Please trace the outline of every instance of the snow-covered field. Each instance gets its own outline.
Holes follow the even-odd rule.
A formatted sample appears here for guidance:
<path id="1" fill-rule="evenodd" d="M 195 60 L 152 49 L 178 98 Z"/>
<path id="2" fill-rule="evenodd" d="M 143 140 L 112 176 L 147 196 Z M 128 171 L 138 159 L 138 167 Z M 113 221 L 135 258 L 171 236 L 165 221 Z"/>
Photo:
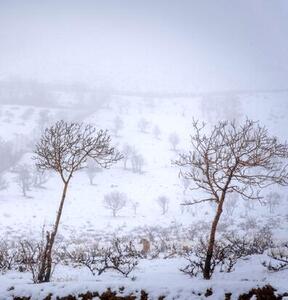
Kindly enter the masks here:
<path id="1" fill-rule="evenodd" d="M 238 109 L 228 107 L 213 106 L 209 112 L 201 110 L 202 97 L 169 99 L 161 98 L 157 99 L 114 95 L 108 105 L 100 108 L 91 108 L 83 114 L 81 108 L 63 107 L 58 108 L 14 105 L 0 105 L 0 137 L 5 141 L 10 141 L 17 149 L 27 149 L 16 164 L 33 166 L 32 153 L 33 145 L 39 135 L 44 114 L 49 116 L 49 120 L 66 119 L 78 119 L 85 114 L 84 121 L 93 124 L 98 128 L 109 129 L 115 146 L 121 151 L 127 143 L 143 158 L 142 172 L 133 172 L 130 160 L 124 170 L 122 160 L 110 169 L 97 173 L 92 186 L 85 170 L 80 171 L 73 177 L 67 196 L 58 236 L 59 241 L 68 248 L 69 244 L 74 242 L 86 244 L 115 235 L 133 237 L 141 249 L 140 239 L 144 238 L 149 240 L 149 233 L 157 228 L 170 228 L 167 236 L 180 247 L 189 244 L 189 230 L 210 224 L 215 211 L 209 204 L 202 204 L 185 210 L 180 204 L 189 198 L 191 191 L 184 192 L 183 184 L 179 176 L 179 169 L 170 162 L 177 158 L 179 153 L 189 150 L 189 136 L 192 132 L 192 118 L 206 121 L 210 123 L 215 122 L 219 116 L 233 118 L 233 113 L 239 115 L 239 122 L 246 117 L 258 120 L 268 128 L 271 133 L 283 140 L 287 139 L 288 93 L 245 94 L 238 96 L 241 104 Z M 288 291 L 288 269 L 274 273 L 268 271 L 261 263 L 269 258 L 265 254 L 251 256 L 238 261 L 233 272 L 227 273 L 217 270 L 210 281 L 203 280 L 200 276 L 193 279 L 179 270 L 187 264 L 184 258 L 174 255 L 169 258 L 141 259 L 134 271 L 126 278 L 112 271 L 108 271 L 100 276 L 94 276 L 85 268 L 57 265 L 50 284 L 32 284 L 31 273 L 8 271 L 0 275 L 0 299 L 8 299 L 14 295 L 29 296 L 33 295 L 32 299 L 42 299 L 50 293 L 61 296 L 88 291 L 103 291 L 109 287 L 117 291 L 124 285 L 126 293 L 143 289 L 155 298 L 164 295 L 169 299 L 202 299 L 207 289 L 212 288 L 213 292 L 211 299 L 224 299 L 225 293 L 232 292 L 232 298 L 255 287 L 270 284 L 281 293 Z M 40 239 L 43 227 L 48 230 L 53 224 L 62 189 L 62 183 L 56 174 L 49 174 L 49 179 L 42 188 L 32 187 L 24 198 L 21 191 L 15 170 L 10 169 L 3 172 L 3 178 L 9 183 L 8 187 L 0 191 L 0 235 L 3 240 L 14 241 L 25 239 Z M 256 203 L 250 206 L 239 198 L 233 215 L 224 212 L 221 222 L 223 231 L 232 229 L 246 235 L 267 225 L 271 228 L 276 243 L 288 242 L 288 208 L 287 189 L 275 187 L 271 191 L 280 193 L 280 201 L 271 211 L 267 205 Z M 127 195 L 126 205 L 115 218 L 103 204 L 104 196 L 112 191 L 118 191 Z M 167 197 L 169 202 L 167 213 L 163 215 L 156 199 L 161 196 Z M 169 139 L 172 132 L 179 136 L 179 143 L 174 151 Z M 120 119 L 123 127 L 118 124 L 115 118 Z M 136 212 L 132 207 L 138 202 Z M 248 222 L 253 223 L 249 229 Z M 5 155 L 0 159 L 5 161 Z"/>

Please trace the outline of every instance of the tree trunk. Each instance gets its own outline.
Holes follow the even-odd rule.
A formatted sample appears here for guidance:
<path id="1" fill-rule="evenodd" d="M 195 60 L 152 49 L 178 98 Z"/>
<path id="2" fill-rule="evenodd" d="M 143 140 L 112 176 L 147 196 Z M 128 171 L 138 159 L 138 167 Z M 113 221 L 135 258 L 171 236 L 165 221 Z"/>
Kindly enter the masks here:
<path id="1" fill-rule="evenodd" d="M 61 200 L 57 214 L 55 223 L 53 229 L 52 233 L 47 232 L 46 243 L 44 252 L 42 258 L 41 266 L 40 271 L 38 277 L 38 281 L 41 282 L 49 282 L 50 280 L 52 269 L 52 251 L 59 225 L 66 196 L 69 181 L 64 183 L 64 186 L 62 194 Z"/>
<path id="2" fill-rule="evenodd" d="M 25 198 L 26 196 L 26 189 L 23 183 L 22 188 L 22 193 Z"/>
<path id="3" fill-rule="evenodd" d="M 215 242 L 215 237 L 218 223 L 223 210 L 223 204 L 225 199 L 225 195 L 222 195 L 222 196 L 217 208 L 216 214 L 213 221 L 211 228 L 207 251 L 205 261 L 204 267 L 203 274 L 204 279 L 210 279 L 212 274 L 211 273 L 211 262 L 213 255 L 214 246 Z"/>

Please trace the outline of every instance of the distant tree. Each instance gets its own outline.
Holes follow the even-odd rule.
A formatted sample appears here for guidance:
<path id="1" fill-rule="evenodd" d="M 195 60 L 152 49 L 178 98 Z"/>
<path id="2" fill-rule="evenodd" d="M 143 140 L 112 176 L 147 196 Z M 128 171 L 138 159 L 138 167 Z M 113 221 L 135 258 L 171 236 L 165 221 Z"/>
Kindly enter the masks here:
<path id="1" fill-rule="evenodd" d="M 117 191 L 114 191 L 110 193 L 105 195 L 104 197 L 104 201 L 103 201 L 105 208 L 106 208 L 112 211 L 113 217 L 116 217 L 117 213 L 126 206 L 126 202 L 127 198 L 125 194 Z"/>
<path id="2" fill-rule="evenodd" d="M 130 158 L 131 160 L 131 157 L 135 151 L 132 146 L 128 145 L 129 144 L 124 144 L 122 149 L 123 159 L 123 164 L 124 164 L 123 166 L 126 171 L 127 167 L 127 163 Z"/>
<path id="3" fill-rule="evenodd" d="M 161 132 L 158 126 L 156 124 L 153 129 L 153 134 L 156 139 L 159 139 L 161 134 Z"/>
<path id="4" fill-rule="evenodd" d="M 137 153 L 134 153 L 131 158 L 132 170 L 135 173 L 142 173 L 142 169 L 145 162 L 144 158 L 141 154 Z"/>
<path id="5" fill-rule="evenodd" d="M 46 184 L 49 179 L 49 173 L 47 172 L 41 171 L 36 168 L 35 167 L 32 171 L 32 183 L 34 187 L 39 188 L 44 188 L 45 182 Z"/>
<path id="6" fill-rule="evenodd" d="M 138 215 L 137 214 L 137 210 L 140 204 L 138 203 L 140 202 L 135 201 L 131 201 L 131 206 L 133 210 L 134 216 Z"/>
<path id="7" fill-rule="evenodd" d="M 274 213 L 275 209 L 276 206 L 280 204 L 281 197 L 280 197 L 279 193 L 275 192 L 271 192 L 266 196 L 265 200 L 265 204 L 268 206 L 269 210 L 270 213 Z"/>
<path id="8" fill-rule="evenodd" d="M 8 142 L 3 140 L 0 137 L 0 155 L 1 159 L 0 168 L 0 173 L 6 171 L 7 171 L 16 165 L 23 154 L 22 151 L 15 149 L 15 147 L 12 142 Z"/>
<path id="9" fill-rule="evenodd" d="M 202 113 L 204 117 L 207 121 L 212 122 L 212 123 L 226 120 L 238 122 L 241 120 L 243 113 L 242 114 L 243 109 L 241 100 L 235 95 L 228 95 L 222 94 L 224 95 L 212 95 L 204 96 L 201 102 L 201 107 Z"/>
<path id="10" fill-rule="evenodd" d="M 181 175 L 191 180 L 194 185 L 194 189 L 199 190 L 203 192 L 203 196 L 196 198 L 186 205 L 192 205 L 198 203 L 214 201 L 217 205 L 217 209 L 211 227 L 203 271 L 203 275 L 205 279 L 210 279 L 212 275 L 211 261 L 213 256 L 217 226 L 223 211 L 223 207 L 228 195 L 234 193 L 238 193 L 243 199 L 247 199 L 248 201 L 261 200 L 260 191 L 267 186 L 274 184 L 279 184 L 284 186 L 288 186 L 288 175 L 287 164 L 284 163 L 288 156 L 288 145 L 279 143 L 277 138 L 269 136 L 267 129 L 261 126 L 256 122 L 247 119 L 241 126 L 237 126 L 235 122 L 220 122 L 213 127 L 209 133 L 206 129 L 205 124 L 201 125 L 194 120 L 193 125 L 195 132 L 191 137 L 192 148 L 189 153 L 180 154 L 179 159 L 173 163 L 181 167 Z"/>
<path id="11" fill-rule="evenodd" d="M 87 162 L 86 173 L 89 179 L 90 185 L 94 185 L 94 179 L 97 173 L 100 173 L 102 171 L 101 167 L 98 166 L 96 161 L 92 159 L 88 159 Z"/>
<path id="12" fill-rule="evenodd" d="M 140 131 L 140 132 L 145 133 L 147 132 L 147 128 L 149 124 L 147 120 L 143 118 L 141 118 L 138 123 L 138 127 Z"/>
<path id="13" fill-rule="evenodd" d="M 33 183 L 33 177 L 32 179 L 31 169 L 27 164 L 23 164 L 16 167 L 16 170 L 15 170 L 17 174 L 16 181 L 20 188 L 24 197 L 27 197 L 27 192 L 30 191 Z"/>
<path id="14" fill-rule="evenodd" d="M 179 135 L 178 137 L 177 133 L 171 133 L 169 136 L 169 141 L 172 147 L 172 150 L 175 151 L 176 151 L 177 145 L 179 144 L 180 140 Z"/>
<path id="15" fill-rule="evenodd" d="M 169 199 L 165 196 L 161 196 L 157 198 L 156 201 L 157 203 L 160 207 L 162 211 L 162 215 L 165 215 L 168 211 Z"/>
<path id="16" fill-rule="evenodd" d="M 0 190 L 4 190 L 8 187 L 8 183 L 7 182 L 4 178 L 2 173 L 0 173 Z"/>
<path id="17" fill-rule="evenodd" d="M 132 169 L 132 172 L 137 173 L 142 173 L 142 170 L 143 166 L 145 163 L 144 157 L 140 154 L 139 154 L 135 148 L 127 144 L 124 144 L 122 149 L 123 159 L 123 166 L 126 171 L 128 167 L 127 166 L 128 161 L 130 161 Z"/>
<path id="18" fill-rule="evenodd" d="M 114 124 L 113 128 L 113 132 L 115 136 L 118 136 L 119 131 L 124 127 L 124 123 L 122 119 L 118 116 L 116 116 L 113 122 Z"/>
<path id="19" fill-rule="evenodd" d="M 48 109 L 44 109 L 39 112 L 39 118 L 38 120 L 39 130 L 41 134 L 50 123 L 52 118 Z"/>
<path id="20" fill-rule="evenodd" d="M 54 244 L 60 221 L 68 187 L 73 175 L 78 171 L 86 167 L 87 159 L 92 159 L 96 161 L 98 165 L 104 168 L 108 168 L 122 158 L 121 154 L 114 149 L 111 145 L 111 141 L 110 137 L 106 131 L 102 130 L 97 131 L 95 127 L 81 123 L 68 123 L 63 121 L 59 121 L 45 130 L 40 140 L 36 145 L 35 154 L 34 158 L 38 169 L 43 171 L 50 170 L 55 171 L 60 177 L 63 183 L 63 189 L 60 203 L 53 229 L 51 232 L 47 232 L 45 249 L 43 255 L 40 270 L 38 276 L 38 282 L 46 282 L 50 281 L 52 262 L 52 253 Z"/>

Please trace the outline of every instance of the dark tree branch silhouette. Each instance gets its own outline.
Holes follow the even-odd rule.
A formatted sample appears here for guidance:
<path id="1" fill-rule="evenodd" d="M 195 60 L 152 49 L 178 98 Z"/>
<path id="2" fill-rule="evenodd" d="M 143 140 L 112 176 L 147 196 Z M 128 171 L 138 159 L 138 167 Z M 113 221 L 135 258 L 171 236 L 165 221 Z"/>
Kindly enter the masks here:
<path id="1" fill-rule="evenodd" d="M 211 269 L 211 262 L 215 241 L 215 237 L 218 223 L 223 210 L 223 205 L 226 199 L 229 201 L 227 195 L 234 193 L 238 193 L 244 200 L 257 200 L 261 201 L 262 197 L 260 193 L 263 188 L 273 184 L 278 184 L 284 186 L 288 185 L 288 173 L 287 166 L 284 162 L 288 157 L 288 147 L 287 143 L 281 144 L 276 137 L 269 136 L 267 129 L 260 126 L 257 122 L 250 120 L 246 120 L 242 126 L 236 126 L 235 122 L 220 122 L 214 126 L 210 132 L 206 132 L 206 125 L 193 120 L 193 127 L 196 133 L 191 136 L 191 140 L 192 150 L 188 153 L 184 154 L 180 154 L 179 159 L 173 163 L 181 167 L 180 175 L 192 181 L 193 183 L 192 191 L 201 191 L 200 197 L 184 204 L 191 205 L 203 202 L 214 201 L 217 205 L 216 214 L 212 223 L 203 273 L 204 279 L 210 279 L 212 274 Z"/>
<path id="2" fill-rule="evenodd" d="M 122 155 L 112 146 L 110 137 L 106 131 L 102 130 L 97 131 L 91 124 L 85 125 L 82 123 L 69 123 L 62 121 L 58 121 L 52 126 L 46 129 L 36 147 L 35 152 L 36 156 L 34 157 L 38 170 L 52 170 L 59 174 L 63 183 L 63 188 L 62 195 L 53 229 L 51 232 L 47 232 L 46 239 L 46 244 L 42 258 L 41 267 L 38 276 L 38 282 L 48 282 L 51 276 L 52 260 L 51 261 L 53 247 L 58 229 L 69 183 L 74 173 L 87 166 L 87 160 L 92 158 L 101 168 L 107 168 L 121 159 Z"/>

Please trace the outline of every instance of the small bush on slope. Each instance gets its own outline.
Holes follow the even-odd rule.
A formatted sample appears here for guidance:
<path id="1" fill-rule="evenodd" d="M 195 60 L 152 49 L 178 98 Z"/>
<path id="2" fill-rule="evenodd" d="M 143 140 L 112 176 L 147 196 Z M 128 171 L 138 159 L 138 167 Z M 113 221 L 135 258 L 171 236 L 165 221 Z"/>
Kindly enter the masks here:
<path id="1" fill-rule="evenodd" d="M 266 250 L 273 246 L 271 231 L 265 227 L 249 238 L 239 236 L 233 232 L 227 233 L 220 238 L 215 244 L 214 250 L 214 254 L 211 261 L 211 276 L 217 266 L 220 266 L 220 271 L 229 272 L 233 271 L 235 265 L 239 259 L 255 254 L 263 254 L 265 250 Z M 198 242 L 191 249 L 187 249 L 182 255 L 188 260 L 189 264 L 180 270 L 191 276 L 196 276 L 204 270 L 205 262 L 205 257 L 208 245 L 204 239 L 200 238 Z"/>
<path id="2" fill-rule="evenodd" d="M 130 274 L 133 269 L 137 266 L 140 255 L 131 241 L 127 241 L 119 238 L 114 238 L 109 245 L 105 247 L 100 247 L 99 245 L 95 245 L 91 247 L 79 247 L 71 252 L 67 252 L 67 258 L 71 261 L 74 266 L 84 266 L 88 268 L 93 275 L 100 275 L 104 272 L 110 269 L 119 272 L 126 277 Z"/>

